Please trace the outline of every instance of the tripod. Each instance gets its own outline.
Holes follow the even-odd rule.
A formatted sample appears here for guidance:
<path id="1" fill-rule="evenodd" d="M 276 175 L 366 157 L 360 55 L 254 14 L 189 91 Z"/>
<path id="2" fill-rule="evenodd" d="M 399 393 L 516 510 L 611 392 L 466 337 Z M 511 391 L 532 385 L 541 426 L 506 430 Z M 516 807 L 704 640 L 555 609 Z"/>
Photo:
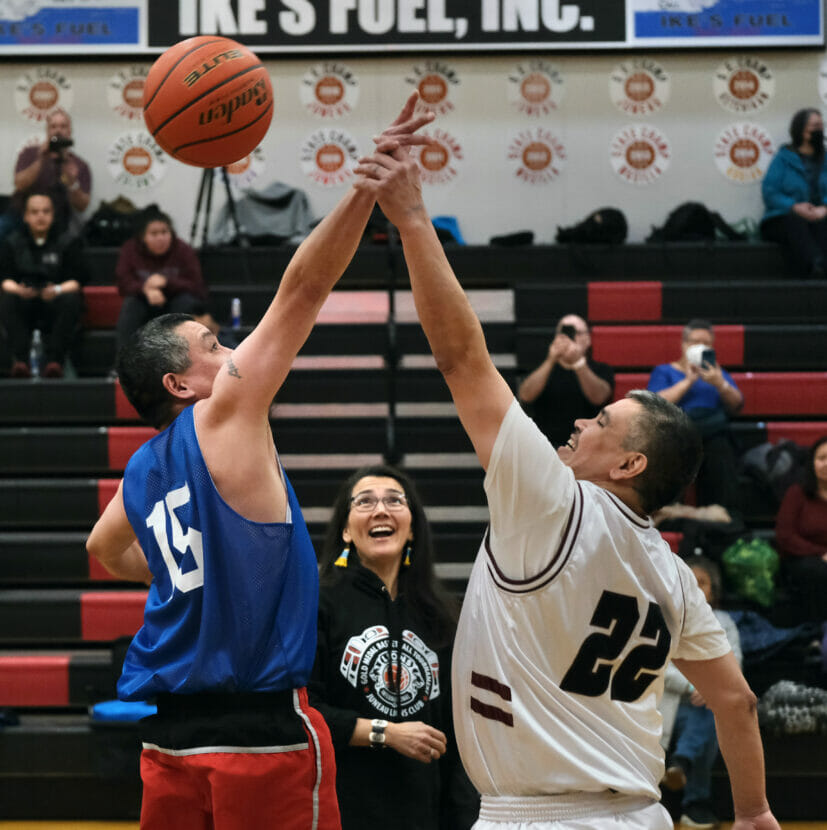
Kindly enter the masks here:
<path id="1" fill-rule="evenodd" d="M 212 196 L 215 168 L 205 168 L 202 172 L 192 225 L 190 231 L 190 244 L 194 246 L 198 231 L 199 220 L 202 224 L 200 251 L 208 247 L 208 229 L 212 203 Z M 242 269 L 246 282 L 250 281 L 249 266 L 246 250 L 249 246 L 249 241 L 239 222 L 234 199 L 231 191 L 229 177 L 226 167 L 220 167 L 222 179 L 231 219 L 238 242 L 242 250 L 241 257 Z"/>

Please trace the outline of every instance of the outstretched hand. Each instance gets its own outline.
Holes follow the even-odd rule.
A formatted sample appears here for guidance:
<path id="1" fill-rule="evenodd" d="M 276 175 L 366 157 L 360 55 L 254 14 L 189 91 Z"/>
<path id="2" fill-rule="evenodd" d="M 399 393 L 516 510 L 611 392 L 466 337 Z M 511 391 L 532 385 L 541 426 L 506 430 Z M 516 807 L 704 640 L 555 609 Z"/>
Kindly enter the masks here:
<path id="1" fill-rule="evenodd" d="M 354 171 L 359 177 L 354 185 L 357 189 L 370 193 L 378 202 L 387 219 L 400 229 L 407 223 L 429 220 L 422 198 L 419 170 L 417 163 L 412 159 L 405 148 L 398 146 L 388 153 L 379 150 L 371 156 L 360 158 Z"/>
<path id="2" fill-rule="evenodd" d="M 415 90 L 409 97 L 396 119 L 378 136 L 373 139 L 379 152 L 390 152 L 401 146 L 425 145 L 434 142 L 431 138 L 416 133 L 419 129 L 433 121 L 435 113 L 427 111 L 419 115 L 414 114 L 419 97 L 419 93 Z"/>

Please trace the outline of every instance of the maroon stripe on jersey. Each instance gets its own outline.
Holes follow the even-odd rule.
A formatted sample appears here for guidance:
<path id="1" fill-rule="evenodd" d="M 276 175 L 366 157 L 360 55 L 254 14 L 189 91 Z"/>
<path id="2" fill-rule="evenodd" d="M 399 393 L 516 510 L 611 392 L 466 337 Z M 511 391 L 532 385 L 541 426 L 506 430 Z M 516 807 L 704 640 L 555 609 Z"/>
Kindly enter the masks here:
<path id="1" fill-rule="evenodd" d="M 471 696 L 470 700 L 471 710 L 485 718 L 501 722 L 507 726 L 513 727 L 513 717 L 511 713 L 497 707 L 486 704 Z"/>
<path id="2" fill-rule="evenodd" d="M 649 521 L 642 518 L 638 515 L 615 495 L 609 491 L 606 491 L 619 510 L 634 524 L 640 528 L 647 529 L 651 526 Z"/>
<path id="3" fill-rule="evenodd" d="M 494 692 L 505 700 L 511 701 L 511 691 L 510 687 L 502 683 L 491 677 L 472 671 L 471 678 L 471 684 L 479 688 Z"/>
<path id="4" fill-rule="evenodd" d="M 489 573 L 502 590 L 517 594 L 534 592 L 544 587 L 556 577 L 569 559 L 577 539 L 582 521 L 584 497 L 580 483 L 576 481 L 577 495 L 574 500 L 560 544 L 548 566 L 531 578 L 519 580 L 509 579 L 498 568 L 491 548 L 488 528 L 483 542 L 490 560 Z M 558 566 L 542 582 L 538 583 L 555 565 Z M 520 588 L 509 587 L 513 585 L 527 585 L 530 587 Z M 557 562 L 563 555 L 562 561 Z M 572 522 L 575 526 L 572 531 Z"/>
<path id="5" fill-rule="evenodd" d="M 575 499 L 573 503 L 561 541 L 548 565 L 535 575 L 526 579 L 512 579 L 507 577 L 499 568 L 490 545 L 490 528 L 486 528 L 486 533 L 483 541 L 486 552 L 499 580 L 510 585 L 523 585 L 541 578 L 553 567 L 560 556 L 564 547 L 578 506 Z M 582 511 L 582 499 L 577 522 L 578 530 Z"/>

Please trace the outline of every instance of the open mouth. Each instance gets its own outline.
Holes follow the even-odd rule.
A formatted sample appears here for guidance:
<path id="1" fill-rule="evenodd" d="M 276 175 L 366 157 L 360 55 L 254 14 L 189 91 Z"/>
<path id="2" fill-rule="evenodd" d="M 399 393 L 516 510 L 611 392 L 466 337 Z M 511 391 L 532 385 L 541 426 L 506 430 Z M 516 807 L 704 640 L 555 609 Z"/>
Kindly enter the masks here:
<path id="1" fill-rule="evenodd" d="M 377 525 L 369 530 L 368 535 L 372 538 L 386 538 L 393 535 L 395 531 L 394 528 L 387 525 Z"/>

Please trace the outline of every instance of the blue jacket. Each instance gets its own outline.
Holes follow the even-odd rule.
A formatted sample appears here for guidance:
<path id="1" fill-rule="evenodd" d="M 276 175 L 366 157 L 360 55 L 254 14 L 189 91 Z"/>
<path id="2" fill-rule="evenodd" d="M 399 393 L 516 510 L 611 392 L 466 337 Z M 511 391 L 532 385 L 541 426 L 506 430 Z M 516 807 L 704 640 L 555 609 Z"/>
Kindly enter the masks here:
<path id="1" fill-rule="evenodd" d="M 762 183 L 762 194 L 765 206 L 763 220 L 788 213 L 795 203 L 810 201 L 810 190 L 804 164 L 799 155 L 788 145 L 783 145 L 771 163 Z M 827 196 L 827 155 L 825 155 L 819 179 L 820 189 L 824 200 Z"/>

